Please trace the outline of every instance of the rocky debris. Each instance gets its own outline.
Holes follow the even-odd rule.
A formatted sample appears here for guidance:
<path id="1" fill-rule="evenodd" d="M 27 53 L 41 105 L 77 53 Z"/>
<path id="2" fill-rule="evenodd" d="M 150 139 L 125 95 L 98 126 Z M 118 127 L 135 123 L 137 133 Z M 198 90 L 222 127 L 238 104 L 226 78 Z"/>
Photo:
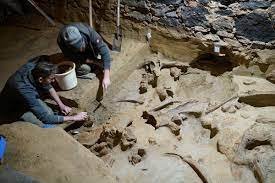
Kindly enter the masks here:
<path id="1" fill-rule="evenodd" d="M 100 137 L 101 132 L 102 134 L 103 128 L 102 126 L 98 126 L 100 127 L 95 127 L 90 131 L 88 131 L 82 132 L 74 136 L 75 139 L 80 143 L 86 147 L 89 147 L 93 145 L 97 142 Z"/>
<path id="2" fill-rule="evenodd" d="M 126 150 L 130 148 L 137 142 L 137 138 L 136 137 L 133 133 L 131 129 L 132 128 L 127 127 L 123 132 L 121 142 L 121 150 L 125 151 Z"/>
<path id="3" fill-rule="evenodd" d="M 140 94 L 146 93 L 148 90 L 149 85 L 152 85 L 152 87 L 155 87 L 157 80 L 157 79 L 153 74 L 147 73 L 142 75 L 142 81 L 141 79 L 139 90 Z"/>
<path id="4" fill-rule="evenodd" d="M 221 37 L 228 38 L 234 38 L 234 34 L 230 33 L 227 32 L 227 31 L 221 30 L 223 31 L 217 31 L 217 35 Z M 227 42 L 227 41 L 226 40 L 226 42 Z"/>
<path id="5" fill-rule="evenodd" d="M 233 18 L 229 17 L 223 17 L 221 16 L 219 17 L 212 22 L 213 29 L 217 31 L 222 31 L 229 32 L 229 33 L 233 31 L 234 26 L 234 22 Z"/>
<path id="6" fill-rule="evenodd" d="M 137 11 L 133 11 L 128 13 L 127 12 L 126 16 L 133 19 L 140 21 L 152 22 L 151 21 L 152 17 L 149 15 L 145 15 Z"/>
<path id="7" fill-rule="evenodd" d="M 265 9 L 269 7 L 270 7 L 271 3 L 271 1 L 267 1 L 261 0 L 260 1 L 256 0 L 251 0 L 247 2 L 241 2 L 240 5 L 242 9 L 247 9 L 251 10 L 260 9 L 260 8 Z"/>
<path id="8" fill-rule="evenodd" d="M 135 165 L 140 162 L 145 158 L 146 152 L 144 148 L 136 148 L 134 149 L 133 149 L 131 153 L 128 157 L 128 161 L 133 165 Z"/>
<path id="9" fill-rule="evenodd" d="M 272 171 L 268 171 L 269 167 L 273 166 L 274 162 L 270 162 L 274 156 L 274 152 L 273 152 L 275 140 L 274 135 L 275 129 L 268 124 L 264 124 L 256 123 L 247 129 L 242 137 L 240 136 L 242 135 L 236 132 L 232 129 L 224 129 L 222 137 L 220 135 L 217 143 L 218 151 L 225 154 L 230 160 L 239 165 L 246 165 L 250 167 L 253 171 L 255 175 L 259 182 L 266 182 L 267 178 L 274 174 L 274 168 Z"/>
<path id="10" fill-rule="evenodd" d="M 237 147 L 235 156 L 233 161 L 238 164 L 244 164 L 250 166 L 259 182 L 265 182 L 267 178 L 270 174 L 274 175 L 274 171 L 267 171 L 270 164 L 270 160 L 274 155 L 273 151 L 275 143 L 275 138 L 274 136 L 275 132 L 275 128 L 270 126 L 271 125 L 257 123 L 253 125 L 248 129 L 246 130 L 238 147 Z M 275 164 L 272 161 L 271 164 Z"/>
<path id="11" fill-rule="evenodd" d="M 164 101 L 166 99 L 175 97 L 175 94 L 177 85 L 176 83 L 172 81 L 170 82 L 166 82 L 160 78 L 159 82 L 158 83 L 158 87 L 157 85 L 156 91 L 159 97 L 160 101 Z M 169 81 L 171 78 L 167 79 L 165 80 L 167 81 Z"/>
<path id="12" fill-rule="evenodd" d="M 209 25 L 209 24 L 206 19 L 206 15 L 208 14 L 208 10 L 204 7 L 200 5 L 199 5 L 195 7 L 190 7 L 182 6 L 181 8 L 181 12 L 180 14 L 181 20 L 187 28 L 188 27 L 192 27 L 197 26 L 208 27 Z"/>
<path id="13" fill-rule="evenodd" d="M 97 156 L 101 157 L 105 155 L 106 155 L 111 152 L 111 147 L 110 149 L 107 143 L 108 142 L 100 142 L 102 143 L 97 143 L 90 148 L 91 153 L 92 152 Z"/>
<path id="14" fill-rule="evenodd" d="M 236 34 L 247 38 L 251 41 L 256 41 L 267 42 L 271 41 L 275 39 L 275 33 L 270 20 L 269 16 L 266 12 L 262 11 L 255 11 L 245 15 L 237 18 L 236 21 Z"/>
<path id="15" fill-rule="evenodd" d="M 122 130 L 117 128 L 118 127 L 108 125 L 104 125 L 100 135 L 98 139 L 93 145 L 89 146 L 86 145 L 91 151 L 92 152 L 101 157 L 111 152 L 112 149 L 116 146 L 120 144 L 121 148 L 121 150 L 126 151 L 126 150 L 131 148 L 137 141 L 137 139 L 133 133 L 130 127 L 127 127 Z"/>

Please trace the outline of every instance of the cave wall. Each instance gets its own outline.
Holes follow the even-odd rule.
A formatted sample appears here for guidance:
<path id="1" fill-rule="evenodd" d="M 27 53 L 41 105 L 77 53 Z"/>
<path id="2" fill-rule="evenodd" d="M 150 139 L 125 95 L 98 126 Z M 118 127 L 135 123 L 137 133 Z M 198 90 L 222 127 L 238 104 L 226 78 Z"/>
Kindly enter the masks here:
<path id="1" fill-rule="evenodd" d="M 267 49 L 272 51 L 275 47 L 275 3 L 270 0 L 242 0 L 238 1 L 232 0 L 218 0 L 214 1 L 204 0 L 121 0 L 121 22 L 124 36 L 144 40 L 147 33 L 151 32 L 152 35 L 151 46 L 153 50 L 162 52 L 181 60 L 190 62 L 195 59 L 201 54 L 213 51 L 213 43 L 219 41 L 223 46 L 223 51 L 234 60 L 238 60 L 239 63 L 244 62 L 263 62 L 257 51 Z M 89 0 L 36 0 L 40 7 L 56 20 L 65 23 L 80 21 L 88 22 L 89 4 Z M 115 31 L 116 9 L 117 0 L 92 0 L 93 4 L 93 15 L 94 25 L 97 30 L 107 35 L 112 36 Z M 183 53 L 189 53 L 188 57 Z"/>

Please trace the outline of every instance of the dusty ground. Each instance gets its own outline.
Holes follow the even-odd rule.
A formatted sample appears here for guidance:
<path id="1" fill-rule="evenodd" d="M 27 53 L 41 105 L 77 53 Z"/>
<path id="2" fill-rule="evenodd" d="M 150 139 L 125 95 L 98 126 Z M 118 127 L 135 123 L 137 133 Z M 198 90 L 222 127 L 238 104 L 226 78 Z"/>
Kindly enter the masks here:
<path id="1" fill-rule="evenodd" d="M 275 174 L 275 160 L 274 105 L 275 85 L 266 80 L 259 69 L 236 67 L 231 71 L 215 76 L 211 75 L 207 67 L 203 70 L 191 67 L 187 64 L 168 59 L 159 54 L 151 54 L 147 44 L 125 39 L 121 53 L 113 53 L 112 84 L 101 101 L 95 100 L 98 93 L 99 80 L 80 80 L 77 88 L 67 92 L 60 92 L 61 96 L 68 99 L 75 104 L 75 110 L 83 109 L 89 112 L 91 121 L 95 124 L 91 127 L 88 122 L 78 129 L 72 129 L 69 133 L 80 132 L 72 136 L 105 162 L 110 168 L 113 176 L 121 182 L 215 182 L 274 182 Z M 55 43 L 56 29 L 52 29 L 41 32 L 22 29 L 21 34 L 16 34 L 16 40 L 13 33 L 15 29 L 11 27 L 5 27 L 0 29 L 6 35 L 3 39 L 7 39 L 8 46 L 2 45 L 1 52 L 1 87 L 11 73 L 30 56 L 44 53 L 53 54 L 59 51 Z M 39 178 L 39 172 L 33 172 L 32 175 Z M 51 167 L 45 167 L 44 171 L 51 171 Z M 27 149 L 31 151 L 31 144 Z M 59 155 L 55 154 L 57 160 Z"/>

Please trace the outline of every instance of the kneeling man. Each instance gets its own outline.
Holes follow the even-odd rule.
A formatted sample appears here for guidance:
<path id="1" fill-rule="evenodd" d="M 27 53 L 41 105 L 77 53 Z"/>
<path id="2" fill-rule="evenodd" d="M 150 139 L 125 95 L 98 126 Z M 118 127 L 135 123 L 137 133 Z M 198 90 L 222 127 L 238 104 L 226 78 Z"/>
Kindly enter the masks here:
<path id="1" fill-rule="evenodd" d="M 83 121 L 88 117 L 86 112 L 81 112 L 73 116 L 68 116 L 71 110 L 71 108 L 63 104 L 55 90 L 51 84 L 55 78 L 56 69 L 56 65 L 49 63 L 49 56 L 43 55 L 30 60 L 29 62 L 24 65 L 11 76 L 6 83 L 5 86 L 0 95 L 1 103 L 5 105 L 3 110 L 7 113 L 12 113 L 14 118 L 14 114 L 16 113 L 19 120 L 30 122 L 38 125 L 42 127 L 46 124 L 59 124 L 68 121 Z M 41 98 L 44 94 L 49 94 L 53 100 L 57 103 L 63 115 L 59 115 L 55 114 L 52 110 Z"/>

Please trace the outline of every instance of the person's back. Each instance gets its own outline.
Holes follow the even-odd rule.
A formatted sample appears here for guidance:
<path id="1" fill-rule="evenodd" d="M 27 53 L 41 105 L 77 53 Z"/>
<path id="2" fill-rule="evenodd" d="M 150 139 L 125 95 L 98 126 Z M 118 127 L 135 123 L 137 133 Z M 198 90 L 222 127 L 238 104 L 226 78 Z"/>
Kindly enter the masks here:
<path id="1" fill-rule="evenodd" d="M 12 106 L 18 108 L 22 107 L 22 105 L 24 106 L 22 99 L 21 93 L 23 92 L 27 92 L 31 95 L 36 95 L 38 98 L 38 94 L 41 93 L 46 92 L 51 86 L 40 87 L 36 85 L 35 86 L 33 75 L 32 77 L 31 71 L 32 71 L 39 60 L 40 56 L 32 59 L 27 63 L 22 66 L 11 76 L 10 76 L 5 85 L 4 88 L 1 93 L 1 100 L 3 100 L 7 102 L 8 106 Z M 19 105 L 22 104 L 21 106 Z"/>

